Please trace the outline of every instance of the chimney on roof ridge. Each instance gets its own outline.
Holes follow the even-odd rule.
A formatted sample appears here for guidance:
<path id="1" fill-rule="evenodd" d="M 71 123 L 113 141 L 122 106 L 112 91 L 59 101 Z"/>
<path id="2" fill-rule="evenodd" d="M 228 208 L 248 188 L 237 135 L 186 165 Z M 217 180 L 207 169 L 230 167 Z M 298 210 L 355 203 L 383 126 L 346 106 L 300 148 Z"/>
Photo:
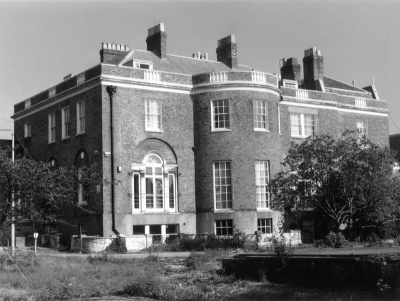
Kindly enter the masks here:
<path id="1" fill-rule="evenodd" d="M 298 62 L 297 58 L 292 57 L 287 59 L 285 58 L 281 60 L 280 59 L 281 65 L 280 72 L 282 80 L 283 79 L 294 80 L 298 82 L 299 86 L 301 83 L 301 66 Z"/>
<path id="2" fill-rule="evenodd" d="M 102 49 L 100 50 L 101 62 L 102 63 L 118 64 L 119 62 L 127 53 L 130 50 L 128 45 L 123 45 L 111 43 L 102 43 Z"/>
<path id="3" fill-rule="evenodd" d="M 323 68 L 323 58 L 320 50 L 318 50 L 314 47 L 311 48 L 304 51 L 303 65 L 304 79 L 304 89 L 315 90 L 316 87 L 315 82 L 319 80 L 323 80 L 324 73 Z"/>
<path id="4" fill-rule="evenodd" d="M 161 23 L 157 25 L 156 25 L 148 30 L 148 36 L 146 39 L 147 47 L 147 51 L 151 51 L 152 52 L 161 58 L 166 58 L 166 39 L 167 35 L 165 31 L 164 24 L 165 23 Z"/>
<path id="5" fill-rule="evenodd" d="M 235 41 L 235 35 L 232 34 L 222 39 L 218 40 L 218 46 L 216 50 L 217 56 L 217 61 L 223 63 L 232 69 L 237 68 L 238 65 L 237 60 L 237 44 Z"/>

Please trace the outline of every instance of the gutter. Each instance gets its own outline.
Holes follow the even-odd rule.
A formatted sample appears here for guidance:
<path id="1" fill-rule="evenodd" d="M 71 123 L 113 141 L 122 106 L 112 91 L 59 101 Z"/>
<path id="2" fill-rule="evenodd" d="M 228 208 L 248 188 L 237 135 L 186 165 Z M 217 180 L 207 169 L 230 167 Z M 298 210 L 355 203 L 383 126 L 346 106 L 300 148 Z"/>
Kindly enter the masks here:
<path id="1" fill-rule="evenodd" d="M 115 226 L 116 225 L 115 220 L 115 197 L 114 168 L 114 153 L 113 132 L 113 96 L 116 92 L 117 88 L 114 86 L 109 86 L 111 85 L 107 86 L 106 85 L 106 90 L 109 95 L 110 99 L 110 132 L 111 140 L 110 138 L 111 144 L 111 180 L 112 178 L 111 187 L 111 198 L 112 220 L 112 231 L 119 237 L 120 235 Z"/>

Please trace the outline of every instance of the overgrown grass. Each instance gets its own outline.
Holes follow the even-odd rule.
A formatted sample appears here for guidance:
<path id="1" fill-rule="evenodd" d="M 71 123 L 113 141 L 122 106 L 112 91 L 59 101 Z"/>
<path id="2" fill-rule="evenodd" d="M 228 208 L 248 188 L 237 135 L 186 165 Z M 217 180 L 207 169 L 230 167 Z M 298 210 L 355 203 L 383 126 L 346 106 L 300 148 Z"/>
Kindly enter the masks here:
<path id="1" fill-rule="evenodd" d="M 236 279 L 232 276 L 224 275 L 221 265 L 221 259 L 228 257 L 227 251 L 221 249 L 207 250 L 202 253 L 192 252 L 188 259 L 163 259 L 151 255 L 144 259 L 119 259 L 112 255 L 105 253 L 87 257 L 75 256 L 66 258 L 62 257 L 50 256 L 33 258 L 31 253 L 22 253 L 17 255 L 17 264 L 29 281 L 29 286 L 25 281 L 14 265 L 1 254 L 0 259 L 0 296 L 5 300 L 28 300 L 32 301 L 59 300 L 67 300 L 73 298 L 95 297 L 116 295 L 149 297 L 160 300 L 289 300 L 297 299 L 310 300 L 348 300 L 350 295 L 354 300 L 373 300 L 376 296 L 386 300 L 392 297 L 391 293 L 376 295 L 374 293 L 350 292 L 339 293 L 284 285 L 278 285 L 270 283 L 264 279 L 260 282 Z M 397 300 L 398 295 L 392 299 Z"/>

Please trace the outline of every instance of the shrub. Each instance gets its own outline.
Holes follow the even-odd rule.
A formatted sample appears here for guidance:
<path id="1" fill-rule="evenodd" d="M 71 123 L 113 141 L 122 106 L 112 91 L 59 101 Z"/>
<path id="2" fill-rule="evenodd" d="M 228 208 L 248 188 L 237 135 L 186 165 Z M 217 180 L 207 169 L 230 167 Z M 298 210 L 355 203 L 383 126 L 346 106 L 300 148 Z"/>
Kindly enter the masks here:
<path id="1" fill-rule="evenodd" d="M 371 233 L 370 235 L 366 237 L 365 242 L 366 242 L 365 246 L 367 247 L 371 247 L 378 246 L 382 245 L 382 242 L 378 235 L 375 233 Z"/>
<path id="2" fill-rule="evenodd" d="M 126 238 L 122 237 L 119 236 L 112 240 L 111 244 L 105 249 L 106 252 L 111 253 L 121 253 L 125 254 L 127 253 L 127 249 L 125 239 Z"/>
<path id="3" fill-rule="evenodd" d="M 340 233 L 335 233 L 331 231 L 325 238 L 321 240 L 315 241 L 315 246 L 318 248 L 341 248 L 351 246 L 351 244 L 345 238 L 343 234 L 339 232 Z"/>

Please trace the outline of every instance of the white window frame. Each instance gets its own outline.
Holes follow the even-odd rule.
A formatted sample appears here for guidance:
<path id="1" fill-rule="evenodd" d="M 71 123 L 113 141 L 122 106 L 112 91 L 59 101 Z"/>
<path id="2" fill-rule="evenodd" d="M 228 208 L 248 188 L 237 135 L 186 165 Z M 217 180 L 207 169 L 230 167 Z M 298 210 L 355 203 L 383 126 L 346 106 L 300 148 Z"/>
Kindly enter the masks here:
<path id="1" fill-rule="evenodd" d="M 269 234 L 273 233 L 273 222 L 272 218 L 258 218 L 257 221 L 257 231 L 261 232 L 264 234 Z"/>
<path id="2" fill-rule="evenodd" d="M 214 198 L 214 207 L 216 211 L 225 210 L 232 210 L 233 206 L 232 175 L 232 167 L 230 161 L 219 161 L 213 163 L 213 176 Z M 220 168 L 221 164 L 224 164 L 225 170 Z M 224 194 L 226 199 L 222 200 Z M 226 168 L 229 163 L 229 169 Z M 222 175 L 224 170 L 225 176 Z M 229 176 L 227 173 L 228 169 L 229 171 Z M 217 178 L 217 170 L 219 176 Z M 216 168 L 218 163 L 218 169 Z"/>
<path id="3" fill-rule="evenodd" d="M 231 131 L 232 122 L 231 115 L 231 111 L 230 99 L 228 98 L 222 98 L 218 99 L 215 99 L 211 100 L 211 131 L 214 132 L 227 131 Z M 220 118 L 216 118 L 215 109 L 215 108 L 219 101 L 228 102 L 227 107 L 224 103 L 223 108 L 228 108 L 226 109 L 228 110 L 227 114 L 224 109 L 222 113 L 218 112 L 217 116 L 223 115 L 227 115 L 227 119 L 223 118 L 225 119 L 223 120 L 224 126 L 223 127 L 219 127 Z M 217 122 L 218 126 L 216 128 L 216 124 Z M 226 126 L 226 123 L 228 123 L 228 126 Z"/>
<path id="4" fill-rule="evenodd" d="M 87 235 L 87 224 L 83 223 L 79 223 L 79 234 L 83 235 Z"/>
<path id="5" fill-rule="evenodd" d="M 233 235 L 233 220 L 231 219 L 217 219 L 219 220 L 215 220 L 215 235 L 222 236 L 226 236 Z M 219 230 L 222 232 L 227 232 L 225 233 L 218 233 L 219 231 L 217 230 Z"/>
<path id="6" fill-rule="evenodd" d="M 146 155 L 143 161 L 143 164 L 132 164 L 132 181 L 131 185 L 132 189 L 130 194 L 132 203 L 132 213 L 155 212 L 159 212 L 174 213 L 178 212 L 177 180 L 176 170 L 177 166 L 172 164 L 165 164 L 164 160 L 158 154 L 151 153 Z M 150 196 L 146 194 L 146 184 L 148 179 L 152 179 L 153 189 L 152 197 L 153 197 L 152 207 L 147 207 L 147 198 Z M 163 192 L 157 196 L 162 196 L 162 207 L 157 207 L 156 179 L 161 179 L 162 191 Z M 161 163 L 149 164 L 147 161 L 150 156 L 154 156 L 158 158 Z M 152 168 L 152 173 L 146 173 L 146 168 Z M 162 170 L 157 174 L 155 174 L 155 168 L 159 168 Z M 135 189 L 135 177 L 138 182 Z M 172 179 L 172 185 L 170 185 Z M 134 205 L 136 200 L 136 206 Z M 137 202 L 139 203 L 137 207 Z"/>
<path id="7" fill-rule="evenodd" d="M 152 99 L 147 99 L 145 102 L 145 129 L 146 131 L 155 132 L 162 132 L 162 100 L 160 99 L 156 99 L 150 98 Z M 154 110 L 154 108 L 150 105 L 153 103 L 157 104 L 156 112 L 150 110 Z M 152 122 L 155 117 L 157 119 L 156 123 Z M 153 125 L 156 124 L 155 126 Z"/>
<path id="8" fill-rule="evenodd" d="M 153 63 L 150 61 L 146 61 L 134 60 L 133 63 L 133 67 L 136 68 L 148 70 L 153 70 Z M 147 66 L 150 68 L 144 68 L 141 66 Z"/>
<path id="9" fill-rule="evenodd" d="M 85 133 L 86 127 L 86 109 L 85 100 L 80 100 L 82 101 L 77 102 L 76 106 L 76 110 L 77 114 L 76 113 L 77 119 L 77 134 L 81 134 Z"/>
<path id="10" fill-rule="evenodd" d="M 254 131 L 264 131 L 269 132 L 268 108 L 268 104 L 266 100 L 257 99 L 253 99 L 253 123 Z M 264 126 L 259 127 L 260 123 Z"/>
<path id="11" fill-rule="evenodd" d="M 32 137 L 31 136 L 32 132 L 31 134 L 32 129 L 31 124 L 24 124 L 24 138 Z"/>
<path id="12" fill-rule="evenodd" d="M 368 122 L 366 121 L 357 121 L 357 142 L 360 143 L 363 138 L 366 139 L 368 134 Z"/>
<path id="13" fill-rule="evenodd" d="M 85 189 L 84 185 L 81 183 L 79 183 L 78 186 L 78 205 L 87 205 L 87 199 L 85 193 L 86 192 Z M 79 168 L 78 173 L 78 180 L 80 181 L 82 177 L 82 172 Z"/>
<path id="14" fill-rule="evenodd" d="M 270 210 L 270 193 L 269 188 L 270 174 L 270 170 L 269 161 L 255 161 L 256 191 L 256 202 L 257 210 Z"/>
<path id="15" fill-rule="evenodd" d="M 70 108 L 69 106 L 67 107 L 62 108 L 62 139 L 65 139 L 70 137 Z"/>
<path id="16" fill-rule="evenodd" d="M 48 114 L 48 143 L 54 143 L 56 140 L 56 125 L 55 112 Z"/>
<path id="17" fill-rule="evenodd" d="M 301 113 L 297 113 L 291 112 L 290 115 L 290 127 L 291 137 L 296 138 L 304 138 L 315 135 L 316 134 L 317 126 L 317 115 L 313 114 Z M 309 125 L 306 124 L 307 118 L 311 116 L 313 120 L 313 125 L 310 126 L 313 128 L 313 130 L 311 134 L 306 134 L 307 128 Z M 299 121 L 299 123 L 295 125 L 294 125 L 292 121 L 293 121 L 292 116 L 297 116 Z M 299 129 L 299 133 L 293 133 L 293 127 L 298 125 Z"/>

